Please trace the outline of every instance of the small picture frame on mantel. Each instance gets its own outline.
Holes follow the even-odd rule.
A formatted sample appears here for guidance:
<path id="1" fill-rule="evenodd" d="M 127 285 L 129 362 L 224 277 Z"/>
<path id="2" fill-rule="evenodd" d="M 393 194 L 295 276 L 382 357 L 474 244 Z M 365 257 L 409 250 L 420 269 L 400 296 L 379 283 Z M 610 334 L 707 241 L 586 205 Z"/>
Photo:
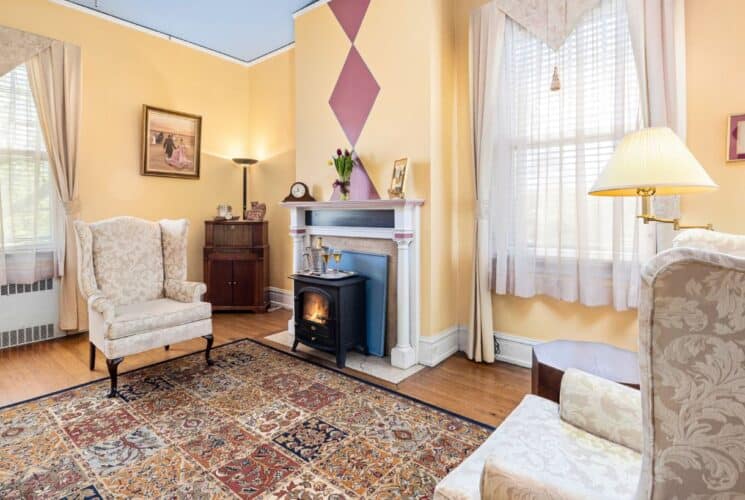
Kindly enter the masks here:
<path id="1" fill-rule="evenodd" d="M 727 162 L 736 162 L 745 161 L 745 113 L 733 114 L 728 117 L 727 142 L 727 148 L 726 155 Z"/>
<path id="2" fill-rule="evenodd" d="M 390 199 L 403 199 L 405 196 L 404 190 L 408 167 L 408 158 L 401 158 L 394 162 L 390 187 L 388 191 Z"/>

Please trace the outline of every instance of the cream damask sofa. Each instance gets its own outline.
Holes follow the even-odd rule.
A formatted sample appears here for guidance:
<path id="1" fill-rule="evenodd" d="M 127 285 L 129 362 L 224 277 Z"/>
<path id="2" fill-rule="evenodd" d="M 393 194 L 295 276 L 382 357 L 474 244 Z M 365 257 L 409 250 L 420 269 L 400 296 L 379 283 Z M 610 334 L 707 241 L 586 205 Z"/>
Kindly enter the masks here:
<path id="1" fill-rule="evenodd" d="M 561 383 L 560 405 L 534 396 L 527 396 L 480 448 L 436 486 L 435 499 L 722 499 L 745 498 L 745 237 L 691 229 L 676 238 L 675 247 L 654 257 L 643 269 L 639 322 L 640 392 L 575 370 L 568 370 Z"/>
<path id="2" fill-rule="evenodd" d="M 124 357 L 148 350 L 203 336 L 207 340 L 206 361 L 210 364 L 210 351 L 213 342 L 210 303 L 200 301 L 206 290 L 206 284 L 186 281 L 187 245 L 188 220 L 163 220 L 155 222 L 129 217 L 118 217 L 89 224 L 81 221 L 75 221 L 78 247 L 78 280 L 81 293 L 87 301 L 89 317 L 90 369 L 95 369 L 95 348 L 99 349 L 105 356 L 111 381 L 110 397 L 117 395 L 117 369 Z"/>

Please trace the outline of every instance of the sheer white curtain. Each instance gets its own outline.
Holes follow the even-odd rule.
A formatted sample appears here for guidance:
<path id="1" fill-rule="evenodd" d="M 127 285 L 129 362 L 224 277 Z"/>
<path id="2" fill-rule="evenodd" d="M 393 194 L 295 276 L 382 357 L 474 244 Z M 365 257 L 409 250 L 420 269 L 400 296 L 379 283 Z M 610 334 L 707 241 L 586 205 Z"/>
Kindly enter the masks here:
<path id="1" fill-rule="evenodd" d="M 639 281 L 639 264 L 654 247 L 650 237 L 636 218 L 636 199 L 588 197 L 587 192 L 623 135 L 641 126 L 640 91 L 624 0 L 603 0 L 586 14 L 558 51 L 554 51 L 512 20 L 507 21 L 496 103 L 493 112 L 496 118 L 490 221 L 493 262 L 492 285 L 496 293 L 529 297 L 540 294 L 592 306 L 612 304 L 618 311 L 636 306 Z M 554 65 L 558 67 L 561 79 L 561 90 L 551 92 L 550 87 Z"/>
<path id="2" fill-rule="evenodd" d="M 687 112 L 686 105 L 685 0 L 626 0 L 627 9 L 636 65 L 640 81 L 643 125 L 647 127 L 654 126 L 668 126 L 685 142 Z M 680 217 L 679 196 L 668 196 L 654 198 L 654 211 L 659 216 L 669 218 Z M 660 251 L 671 247 L 674 234 L 673 228 L 667 224 L 656 224 L 655 228 L 656 232 L 656 250 Z"/>
<path id="3" fill-rule="evenodd" d="M 32 94 L 25 65 L 21 65 L 0 77 L 0 284 L 13 283 L 25 284 L 53 276 L 55 272 L 54 259 L 56 206 L 57 202 L 34 98 Z"/>

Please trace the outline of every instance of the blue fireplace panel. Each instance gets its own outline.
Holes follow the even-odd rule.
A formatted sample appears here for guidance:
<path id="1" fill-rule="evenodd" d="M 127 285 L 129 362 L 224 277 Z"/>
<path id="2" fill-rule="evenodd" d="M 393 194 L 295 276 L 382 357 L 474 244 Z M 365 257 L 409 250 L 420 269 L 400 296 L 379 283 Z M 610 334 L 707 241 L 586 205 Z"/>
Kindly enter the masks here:
<path id="1" fill-rule="evenodd" d="M 385 355 L 385 342 L 387 318 L 387 289 L 389 257 L 385 255 L 350 251 L 343 250 L 339 267 L 344 271 L 354 271 L 368 278 L 366 282 L 366 323 L 367 347 L 369 354 L 382 357 Z"/>

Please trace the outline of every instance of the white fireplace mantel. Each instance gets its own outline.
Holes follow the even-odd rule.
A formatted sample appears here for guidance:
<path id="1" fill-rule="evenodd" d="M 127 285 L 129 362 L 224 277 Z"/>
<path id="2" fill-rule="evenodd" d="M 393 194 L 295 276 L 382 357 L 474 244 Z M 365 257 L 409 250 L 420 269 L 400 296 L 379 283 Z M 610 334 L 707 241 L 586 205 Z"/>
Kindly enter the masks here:
<path id="1" fill-rule="evenodd" d="M 417 364 L 419 360 L 418 348 L 420 333 L 420 304 L 418 291 L 420 271 L 420 210 L 425 201 L 416 199 L 396 199 L 390 200 L 307 202 L 285 202 L 280 205 L 290 210 L 290 235 L 293 239 L 293 272 L 302 271 L 304 249 L 310 245 L 310 239 L 314 236 L 330 236 L 354 238 L 389 239 L 397 244 L 397 342 L 391 353 L 391 364 L 395 367 L 405 369 Z M 351 210 L 392 211 L 394 215 L 392 227 L 371 227 L 360 225 L 353 227 L 333 225 L 306 225 L 306 211 Z M 290 320 L 289 331 L 294 334 L 294 322 Z"/>

